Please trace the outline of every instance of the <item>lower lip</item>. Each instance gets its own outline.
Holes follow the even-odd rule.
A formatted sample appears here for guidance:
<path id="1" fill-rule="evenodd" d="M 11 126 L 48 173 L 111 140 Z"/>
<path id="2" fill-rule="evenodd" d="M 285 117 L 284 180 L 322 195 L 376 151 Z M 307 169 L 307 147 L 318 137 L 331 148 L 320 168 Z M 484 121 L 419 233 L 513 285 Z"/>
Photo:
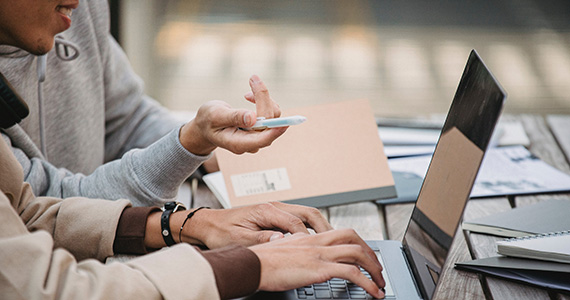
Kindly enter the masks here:
<path id="1" fill-rule="evenodd" d="M 70 18 L 66 15 L 58 12 L 58 13 L 65 24 L 65 29 L 63 30 L 67 30 L 71 25 L 71 21 L 72 22 Z"/>

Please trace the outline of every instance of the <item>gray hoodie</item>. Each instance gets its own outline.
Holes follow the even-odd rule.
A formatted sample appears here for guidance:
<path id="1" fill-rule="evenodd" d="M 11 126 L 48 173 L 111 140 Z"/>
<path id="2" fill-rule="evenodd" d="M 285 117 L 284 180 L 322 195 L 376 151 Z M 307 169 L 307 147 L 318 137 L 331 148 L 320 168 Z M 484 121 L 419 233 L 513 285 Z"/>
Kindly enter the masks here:
<path id="1" fill-rule="evenodd" d="M 128 198 L 136 205 L 159 205 L 164 201 L 175 198 L 179 186 L 207 157 L 194 155 L 183 148 L 178 139 L 178 133 L 181 123 L 177 121 L 162 107 L 143 93 L 143 83 L 133 72 L 123 51 L 109 34 L 109 14 L 107 0 L 81 1 L 80 7 L 73 12 L 71 28 L 57 36 L 54 48 L 44 58 L 35 56 L 14 47 L 0 45 L 0 70 L 28 105 L 30 109 L 30 115 L 20 123 L 2 131 L 3 138 L 12 146 L 14 153 L 24 169 L 25 180 L 30 183 L 37 196 L 67 197 L 76 196 L 111 199 Z"/>

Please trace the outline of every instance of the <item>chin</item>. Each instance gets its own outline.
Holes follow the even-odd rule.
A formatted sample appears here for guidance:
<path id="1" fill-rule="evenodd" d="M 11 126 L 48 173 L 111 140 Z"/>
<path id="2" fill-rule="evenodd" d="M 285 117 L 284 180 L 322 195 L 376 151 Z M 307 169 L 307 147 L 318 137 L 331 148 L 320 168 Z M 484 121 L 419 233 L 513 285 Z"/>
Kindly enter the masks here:
<path id="1" fill-rule="evenodd" d="M 38 38 L 34 41 L 29 42 L 25 42 L 21 45 L 15 45 L 18 47 L 28 52 L 35 55 L 43 55 L 47 53 L 53 48 L 54 42 L 54 37 L 51 37 L 47 39 L 43 38 L 39 37 L 41 38 Z"/>
<path id="2" fill-rule="evenodd" d="M 54 43 L 53 39 L 51 43 L 42 44 L 38 44 L 34 51 L 30 53 L 37 55 L 43 55 L 49 52 L 53 47 L 53 41 Z"/>

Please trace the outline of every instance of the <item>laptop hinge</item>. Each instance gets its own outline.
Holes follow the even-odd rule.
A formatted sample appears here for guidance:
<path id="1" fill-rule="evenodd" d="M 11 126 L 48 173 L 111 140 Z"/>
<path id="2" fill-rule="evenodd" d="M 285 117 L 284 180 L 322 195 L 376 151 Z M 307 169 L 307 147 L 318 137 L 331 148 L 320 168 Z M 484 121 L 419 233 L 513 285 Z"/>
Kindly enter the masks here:
<path id="1" fill-rule="evenodd" d="M 427 297 L 425 297 L 421 290 L 421 283 L 415 278 L 419 278 L 419 275 L 412 266 L 411 258 L 409 256 L 408 251 L 406 251 L 406 245 L 402 245 L 402 247 L 400 247 L 401 250 L 408 269 L 413 276 L 411 276 L 417 293 L 421 299 L 430 299 Z"/>

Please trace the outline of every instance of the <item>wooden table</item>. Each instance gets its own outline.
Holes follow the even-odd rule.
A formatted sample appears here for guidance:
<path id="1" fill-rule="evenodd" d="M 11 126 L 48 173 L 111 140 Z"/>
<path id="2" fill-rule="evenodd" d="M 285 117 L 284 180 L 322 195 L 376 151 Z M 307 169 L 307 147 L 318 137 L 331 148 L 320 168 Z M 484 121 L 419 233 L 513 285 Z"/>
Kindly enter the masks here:
<path id="1" fill-rule="evenodd" d="M 570 295 L 565 295 L 496 278 L 480 276 L 475 274 L 454 269 L 454 263 L 477 258 L 482 258 L 496 255 L 495 241 L 501 238 L 486 235 L 464 232 L 460 228 L 453 242 L 448 261 L 444 268 L 434 299 L 570 299 Z M 335 228 L 353 228 L 365 239 L 386 239 L 401 240 L 413 208 L 413 204 L 396 204 L 380 206 L 372 202 L 354 204 L 332 207 L 321 210 Z M 529 150 L 539 158 L 565 172 L 570 174 L 569 160 L 570 156 L 570 116 L 553 116 L 522 115 L 518 116 L 504 116 L 510 119 L 517 119 L 521 121 L 531 142 Z M 522 206 L 553 198 L 570 199 L 570 193 L 566 194 L 517 197 L 513 199 L 502 198 L 478 199 L 469 201 L 464 214 L 464 219 L 472 219 L 510 209 L 514 206 Z M 213 207 L 221 207 L 205 185 L 200 185 L 195 197 L 196 205 L 207 205 Z"/>

